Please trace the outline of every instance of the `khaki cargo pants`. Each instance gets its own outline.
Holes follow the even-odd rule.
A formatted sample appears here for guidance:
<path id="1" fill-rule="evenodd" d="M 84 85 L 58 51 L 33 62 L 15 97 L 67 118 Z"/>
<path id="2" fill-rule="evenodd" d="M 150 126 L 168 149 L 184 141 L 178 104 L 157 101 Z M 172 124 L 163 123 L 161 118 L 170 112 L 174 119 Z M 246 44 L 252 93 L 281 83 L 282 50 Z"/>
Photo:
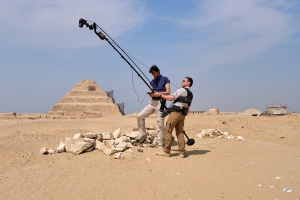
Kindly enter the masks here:
<path id="1" fill-rule="evenodd" d="M 182 115 L 182 113 L 180 112 L 171 112 L 165 126 L 164 133 L 164 137 L 165 143 L 164 148 L 164 152 L 170 154 L 171 150 L 172 140 L 172 132 L 175 126 L 176 135 L 178 140 L 178 147 L 179 153 L 184 153 L 185 151 L 185 141 L 183 132 L 184 122 L 186 115 Z"/>
<path id="2" fill-rule="evenodd" d="M 164 126 L 164 120 L 161 116 L 162 112 L 160 112 L 160 108 L 161 104 L 159 100 L 151 100 L 147 106 L 138 114 L 137 120 L 138 128 L 140 135 L 142 135 L 146 134 L 145 122 L 145 118 L 146 118 L 151 114 L 155 113 L 156 114 L 157 126 L 158 140 L 158 144 L 159 146 L 163 146 L 164 144 L 164 138 L 163 134 Z"/>

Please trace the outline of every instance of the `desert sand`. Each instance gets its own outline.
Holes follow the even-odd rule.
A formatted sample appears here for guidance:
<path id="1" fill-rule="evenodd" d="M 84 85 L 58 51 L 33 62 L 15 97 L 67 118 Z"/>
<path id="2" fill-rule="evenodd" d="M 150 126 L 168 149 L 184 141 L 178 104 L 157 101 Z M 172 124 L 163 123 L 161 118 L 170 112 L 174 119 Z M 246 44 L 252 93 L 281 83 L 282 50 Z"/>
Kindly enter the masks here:
<path id="1" fill-rule="evenodd" d="M 97 150 L 77 155 L 66 153 L 44 155 L 38 154 L 41 147 L 57 148 L 60 141 L 64 141 L 66 137 L 71 137 L 78 132 L 83 133 L 98 131 L 102 132 L 113 131 L 119 128 L 124 132 L 132 130 L 136 125 L 136 116 L 111 116 L 87 119 L 19 118 L 0 118 L 0 199 L 144 199 L 183 199 L 187 200 L 210 199 L 270 199 L 275 200 L 300 199 L 300 140 L 299 115 L 289 116 L 253 116 L 245 114 L 210 115 L 200 114 L 191 114 L 186 117 L 185 129 L 189 137 L 195 139 L 196 143 L 192 146 L 187 146 L 186 159 L 178 156 L 176 137 L 172 147 L 171 157 L 160 157 L 155 155 L 162 149 L 156 148 L 144 147 L 142 154 L 136 150 L 141 147 L 134 146 L 132 158 L 116 159 Z M 226 139 L 210 138 L 198 139 L 197 134 L 203 129 L 214 129 L 228 132 L 233 135 L 235 139 Z M 150 117 L 146 119 L 147 125 L 156 126 L 155 117 Z M 245 140 L 237 140 L 236 136 L 242 136 Z M 283 188 L 289 188 L 292 192 L 285 192 Z"/>

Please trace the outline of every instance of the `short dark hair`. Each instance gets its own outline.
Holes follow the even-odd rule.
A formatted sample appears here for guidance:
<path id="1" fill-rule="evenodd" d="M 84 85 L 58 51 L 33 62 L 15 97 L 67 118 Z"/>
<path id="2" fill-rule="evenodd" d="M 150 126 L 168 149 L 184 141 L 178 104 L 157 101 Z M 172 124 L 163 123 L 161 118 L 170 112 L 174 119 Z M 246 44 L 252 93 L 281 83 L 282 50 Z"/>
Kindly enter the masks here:
<path id="1" fill-rule="evenodd" d="M 158 67 L 155 65 L 151 65 L 153 66 L 149 69 L 149 73 L 155 72 L 159 72 L 160 71 Z"/>
<path id="2" fill-rule="evenodd" d="M 186 78 L 189 83 L 190 81 L 190 88 L 193 84 L 193 79 L 190 77 L 184 77 Z"/>

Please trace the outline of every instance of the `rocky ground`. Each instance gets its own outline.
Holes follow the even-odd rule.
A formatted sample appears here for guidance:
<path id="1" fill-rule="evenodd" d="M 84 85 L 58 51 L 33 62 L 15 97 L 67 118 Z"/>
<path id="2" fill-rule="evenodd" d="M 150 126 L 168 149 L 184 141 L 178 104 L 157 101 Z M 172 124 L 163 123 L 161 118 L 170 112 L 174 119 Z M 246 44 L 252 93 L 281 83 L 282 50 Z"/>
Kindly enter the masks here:
<path id="1" fill-rule="evenodd" d="M 37 119 L 0 118 L 0 199 L 164 199 L 266 199 L 281 200 L 292 199 L 300 199 L 300 139 L 299 116 L 280 116 L 274 117 L 231 114 L 225 115 L 211 115 L 191 114 L 186 119 L 185 130 L 189 137 L 195 139 L 196 143 L 192 146 L 187 147 L 186 159 L 178 156 L 176 137 L 173 144 L 171 158 L 155 156 L 161 149 L 157 148 L 143 147 L 143 152 L 138 152 L 138 146 L 132 146 L 133 155 L 124 159 L 118 159 L 104 154 L 98 150 L 77 155 L 69 153 L 63 153 L 44 155 L 38 154 L 41 147 L 57 148 L 60 142 L 77 133 L 100 132 L 112 132 L 120 127 L 123 132 L 130 132 L 136 125 L 136 116 L 107 117 L 88 119 Z M 204 137 L 201 139 L 196 136 L 204 129 L 213 129 L 227 132 L 235 137 L 234 139 Z M 155 117 L 149 117 L 146 121 L 147 125 L 155 126 Z M 236 140 L 237 136 L 242 136 L 244 140 Z"/>

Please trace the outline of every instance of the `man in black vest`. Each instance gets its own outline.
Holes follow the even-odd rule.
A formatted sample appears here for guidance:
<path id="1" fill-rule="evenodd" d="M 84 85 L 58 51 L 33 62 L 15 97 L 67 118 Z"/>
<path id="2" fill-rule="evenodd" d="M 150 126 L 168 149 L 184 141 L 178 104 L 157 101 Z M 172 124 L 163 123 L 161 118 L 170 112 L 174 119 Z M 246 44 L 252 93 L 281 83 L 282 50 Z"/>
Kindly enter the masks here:
<path id="1" fill-rule="evenodd" d="M 138 125 L 139 135 L 136 139 L 136 141 L 143 142 L 146 138 L 147 140 L 147 135 L 145 125 L 145 118 L 149 116 L 151 114 L 156 113 L 157 123 L 158 145 L 159 147 L 163 148 L 164 142 L 164 136 L 163 132 L 164 128 L 164 120 L 161 116 L 163 109 L 161 105 L 162 100 L 158 97 L 154 97 L 153 93 L 148 95 L 152 98 L 152 99 L 146 107 L 138 114 L 137 121 Z M 151 73 L 154 78 L 150 83 L 151 86 L 153 90 L 159 94 L 164 95 L 169 95 L 170 93 L 170 80 L 166 77 L 161 75 L 160 72 L 159 68 L 155 65 L 154 65 L 149 69 L 149 73 Z"/>
<path id="2" fill-rule="evenodd" d="M 164 149 L 162 153 L 158 153 L 157 155 L 170 157 L 171 148 L 172 142 L 172 132 L 175 126 L 175 128 L 178 141 L 179 156 L 184 159 L 185 155 L 185 143 L 183 130 L 184 122 L 185 118 L 187 114 L 193 98 L 193 93 L 189 90 L 193 83 L 193 79 L 189 77 L 185 77 L 181 84 L 182 88 L 178 89 L 174 94 L 170 95 L 164 95 L 156 92 L 154 95 L 155 97 L 159 97 L 166 100 L 173 101 L 174 99 L 174 104 L 171 108 L 171 112 L 170 114 L 164 130 Z"/>

